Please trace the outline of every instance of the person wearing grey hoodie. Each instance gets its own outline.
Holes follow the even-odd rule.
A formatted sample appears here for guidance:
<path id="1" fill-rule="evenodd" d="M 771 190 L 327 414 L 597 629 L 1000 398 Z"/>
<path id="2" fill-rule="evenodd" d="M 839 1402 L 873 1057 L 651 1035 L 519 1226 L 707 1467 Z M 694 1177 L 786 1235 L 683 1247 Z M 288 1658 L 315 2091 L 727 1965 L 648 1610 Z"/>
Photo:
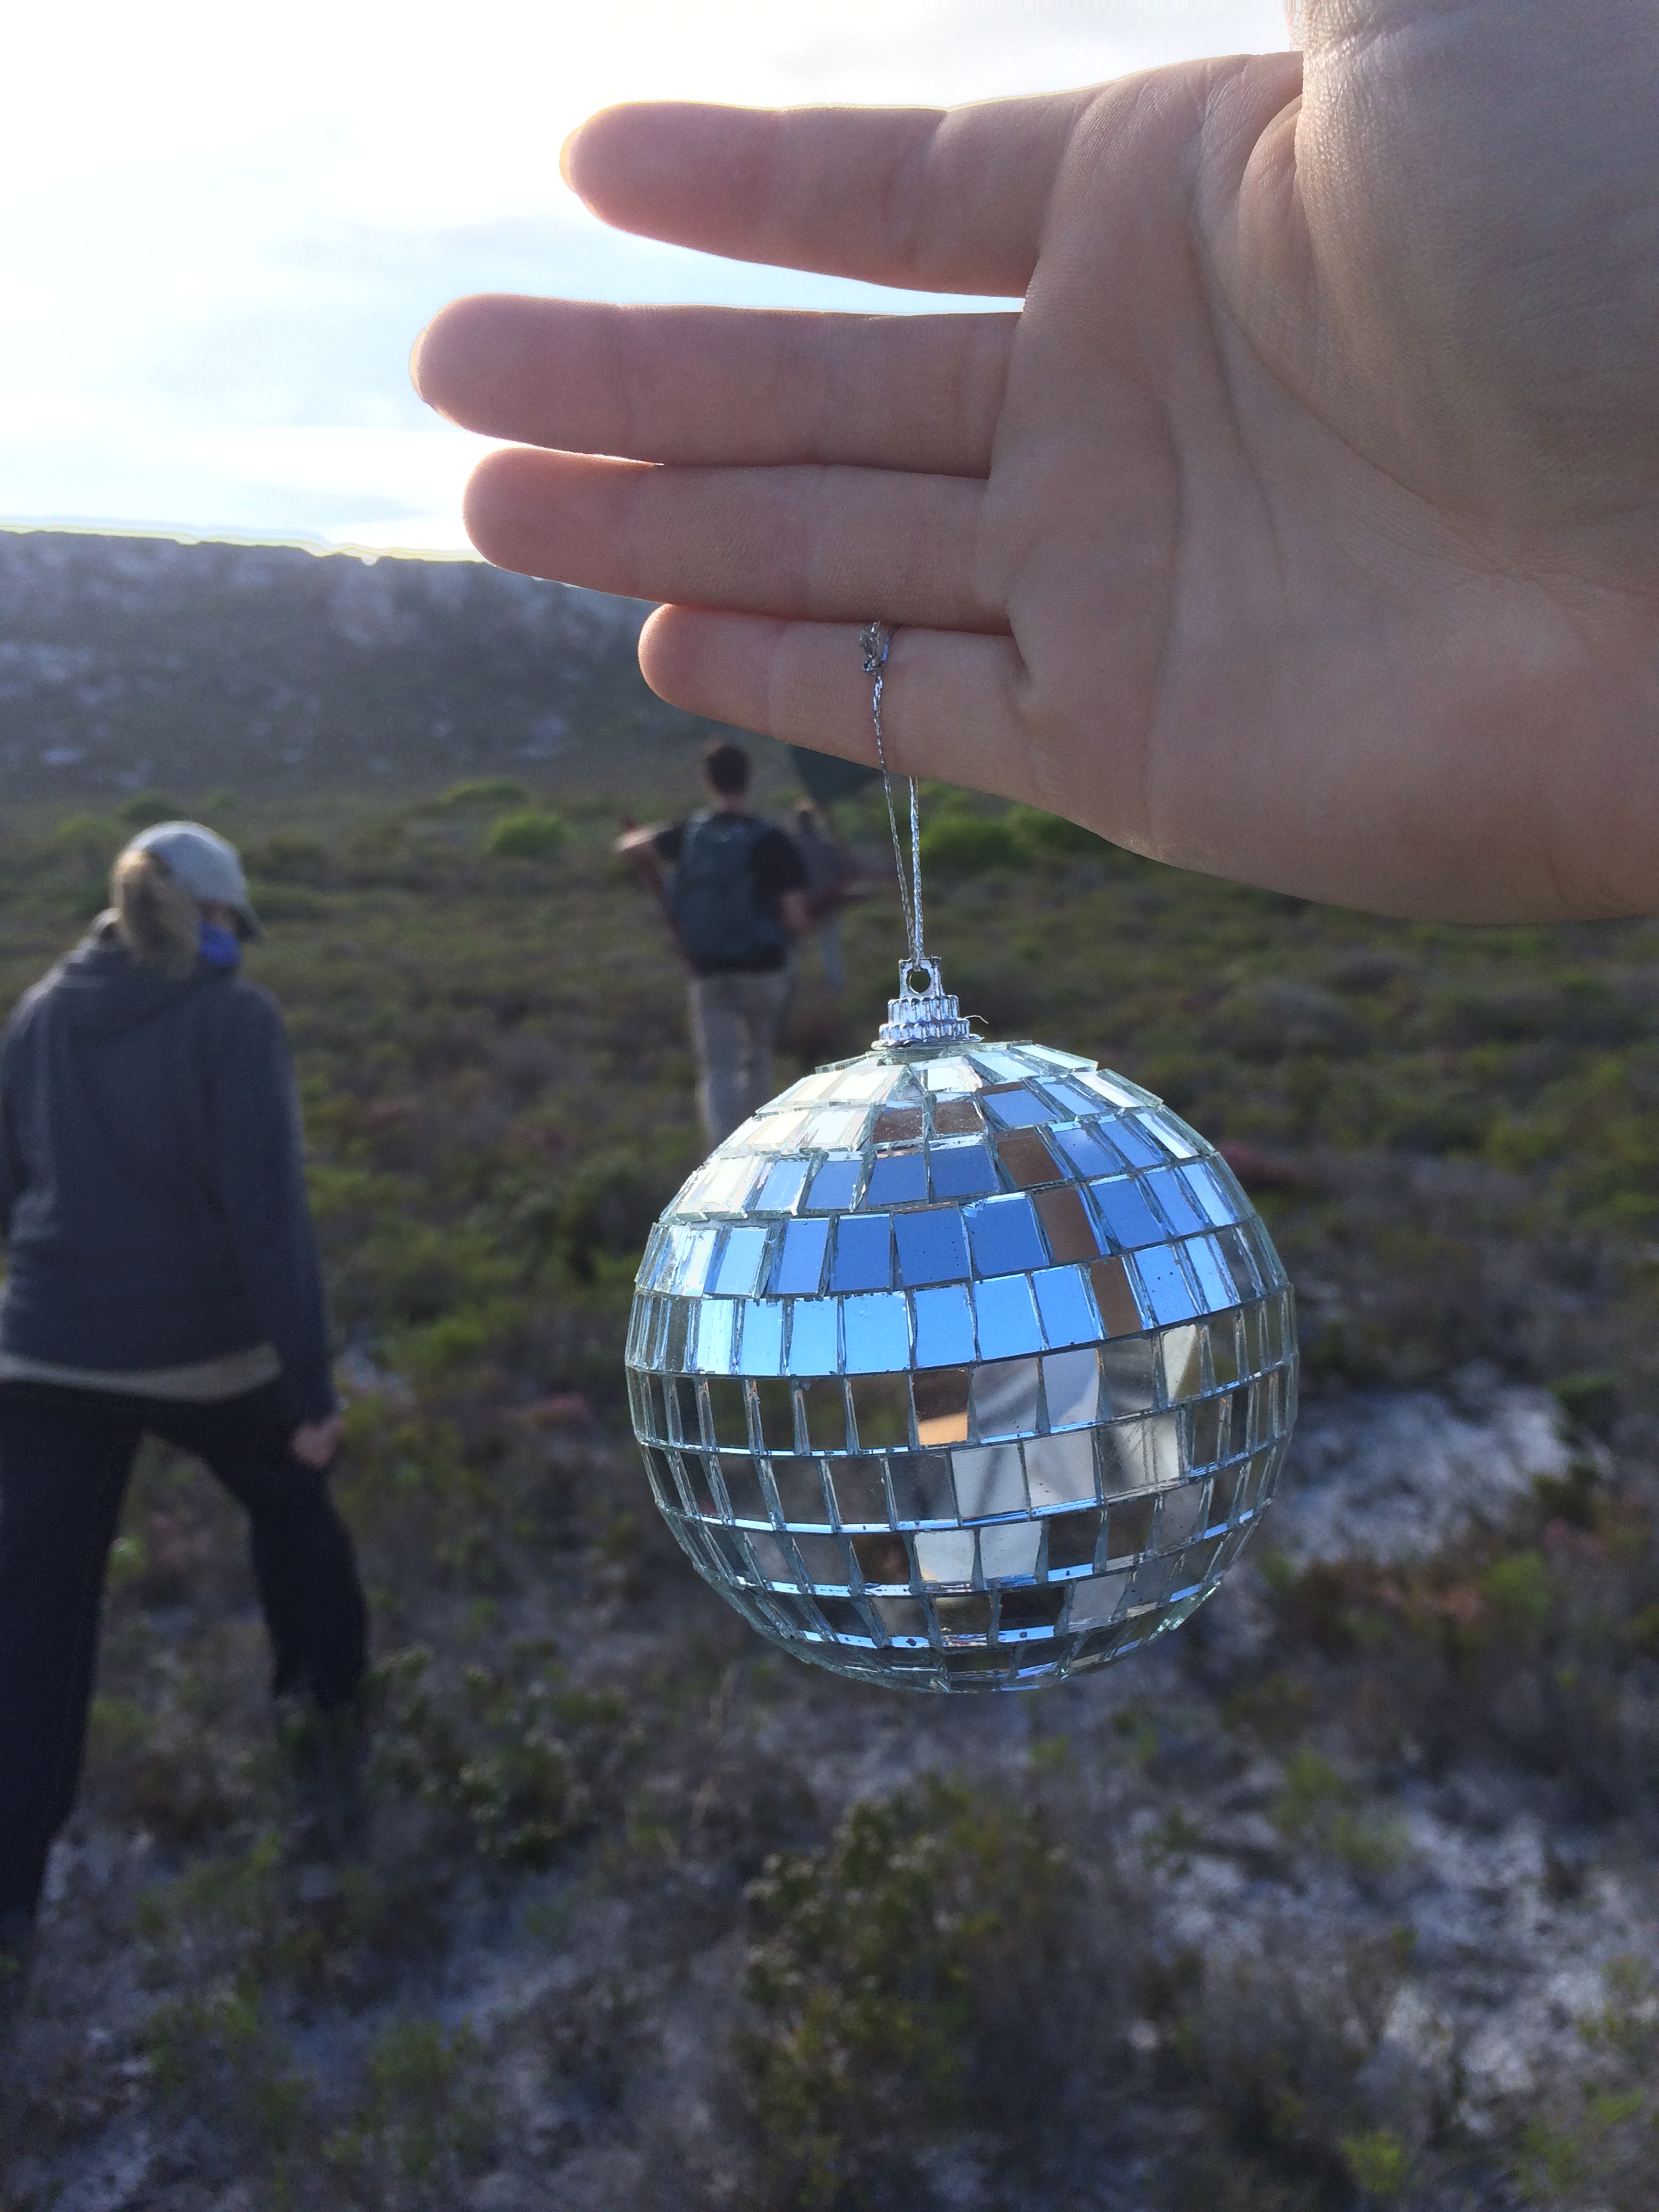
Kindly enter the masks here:
<path id="1" fill-rule="evenodd" d="M 199 824 L 171 822 L 144 831 L 116 860 L 112 905 L 81 945 L 25 994 L 0 1032 L 0 1224 L 8 1267 L 0 1314 L 0 1984 L 27 1959 L 51 1843 L 71 1811 L 82 1761 L 105 1569 L 137 1447 L 147 1432 L 203 1459 L 248 1513 L 253 1568 L 274 1653 L 274 1692 L 324 1716 L 350 1708 L 365 1670 L 367 1615 L 350 1537 L 328 1494 L 327 1471 L 340 1440 L 325 1304 L 304 1185 L 300 1115 L 282 1018 L 274 999 L 239 973 L 241 940 L 260 931 L 234 848 Z"/>

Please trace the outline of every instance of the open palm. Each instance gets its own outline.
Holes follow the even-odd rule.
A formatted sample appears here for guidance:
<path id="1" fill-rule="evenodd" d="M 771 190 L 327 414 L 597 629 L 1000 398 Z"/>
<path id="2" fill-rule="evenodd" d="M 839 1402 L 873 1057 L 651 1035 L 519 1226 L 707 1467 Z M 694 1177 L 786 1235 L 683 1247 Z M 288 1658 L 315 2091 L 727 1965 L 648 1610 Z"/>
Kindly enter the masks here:
<path id="1" fill-rule="evenodd" d="M 856 626 L 874 615 L 896 625 L 884 710 L 895 764 L 1052 807 L 1144 854 L 1279 889 L 1389 911 L 1472 920 L 1659 908 L 1659 9 L 1638 0 L 1570 11 L 1546 0 L 1313 0 L 1305 53 L 1190 64 L 1089 91 L 947 112 L 622 107 L 587 125 L 566 153 L 571 182 L 611 222 L 713 252 L 916 288 L 1023 298 L 1019 313 L 883 319 L 473 299 L 444 311 L 416 352 L 420 390 L 453 419 L 525 445 L 487 459 L 469 491 L 468 526 L 483 553 L 507 567 L 665 602 L 641 640 L 645 674 L 664 696 L 703 714 L 855 758 L 872 757 Z"/>

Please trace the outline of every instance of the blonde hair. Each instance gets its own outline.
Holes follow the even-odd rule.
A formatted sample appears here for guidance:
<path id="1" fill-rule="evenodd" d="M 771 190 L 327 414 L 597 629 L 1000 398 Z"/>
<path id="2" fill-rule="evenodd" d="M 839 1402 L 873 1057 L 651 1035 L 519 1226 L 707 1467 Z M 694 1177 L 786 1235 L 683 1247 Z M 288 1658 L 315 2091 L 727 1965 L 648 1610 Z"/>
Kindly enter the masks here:
<path id="1" fill-rule="evenodd" d="M 179 975 L 187 971 L 198 956 L 201 912 L 194 897 L 177 879 L 165 859 L 153 850 L 130 847 L 118 856 L 112 872 L 111 890 L 118 938 L 137 961 Z"/>

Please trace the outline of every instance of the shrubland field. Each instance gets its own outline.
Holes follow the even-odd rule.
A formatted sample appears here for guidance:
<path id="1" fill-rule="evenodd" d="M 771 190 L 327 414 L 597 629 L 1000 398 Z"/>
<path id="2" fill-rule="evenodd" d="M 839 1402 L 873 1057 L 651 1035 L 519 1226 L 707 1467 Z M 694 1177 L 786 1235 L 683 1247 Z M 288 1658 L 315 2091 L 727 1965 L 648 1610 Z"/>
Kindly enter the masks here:
<path id="1" fill-rule="evenodd" d="M 1042 817 L 930 795 L 931 937 L 988 1034 L 1037 1036 L 1122 1068 L 1230 1149 L 1297 1283 L 1309 1441 L 1257 1545 L 1214 1604 L 1156 1650 L 1032 1699 L 914 1700 L 819 1677 L 775 1656 L 702 1586 L 658 1525 L 628 1432 L 620 1358 L 632 1273 L 651 1219 L 699 1156 L 681 993 L 657 915 L 605 850 L 619 817 L 683 809 L 693 760 L 665 746 L 623 787 L 483 781 L 416 799 L 182 797 L 245 848 L 271 932 L 249 963 L 289 1011 L 349 1414 L 338 1491 L 360 1541 L 376 1618 L 370 1831 L 356 1845 L 319 1832 L 270 1724 L 261 1638 L 234 1514 L 194 1465 L 148 1453 L 115 1554 L 86 1790 L 55 1869 L 35 1996 L 0 2078 L 0 2201 L 9 2212 L 331 2212 L 337 2207 L 632 2212 L 1312 2212 L 1547 2206 L 1650 2212 L 1659 2154 L 1659 1906 L 1652 1876 L 1659 1674 L 1659 925 L 1464 931 L 1382 923 L 1155 868 Z M 124 835 L 173 804 L 149 793 L 121 809 L 15 817 L 0 842 L 0 989 L 9 1000 L 76 935 Z M 866 1044 L 894 973 L 897 902 L 880 895 L 848 922 L 850 994 L 832 1004 L 809 949 L 778 1081 Z M 1316 1541 L 1297 1498 L 1336 1496 L 1348 1468 L 1394 1519 Z M 885 830 L 865 799 L 845 817 L 873 854 Z"/>

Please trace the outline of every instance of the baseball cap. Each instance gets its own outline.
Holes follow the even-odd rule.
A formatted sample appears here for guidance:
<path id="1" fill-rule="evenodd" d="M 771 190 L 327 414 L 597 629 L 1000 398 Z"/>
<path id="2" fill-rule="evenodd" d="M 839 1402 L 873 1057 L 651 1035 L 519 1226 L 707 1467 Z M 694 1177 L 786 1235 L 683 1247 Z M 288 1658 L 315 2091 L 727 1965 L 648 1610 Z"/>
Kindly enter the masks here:
<path id="1" fill-rule="evenodd" d="M 167 863 L 175 879 L 198 902 L 216 902 L 234 908 L 249 937 L 262 936 L 264 929 L 251 903 L 247 884 L 236 848 L 206 826 L 185 820 L 155 823 L 132 839 L 127 849 L 153 852 Z"/>

